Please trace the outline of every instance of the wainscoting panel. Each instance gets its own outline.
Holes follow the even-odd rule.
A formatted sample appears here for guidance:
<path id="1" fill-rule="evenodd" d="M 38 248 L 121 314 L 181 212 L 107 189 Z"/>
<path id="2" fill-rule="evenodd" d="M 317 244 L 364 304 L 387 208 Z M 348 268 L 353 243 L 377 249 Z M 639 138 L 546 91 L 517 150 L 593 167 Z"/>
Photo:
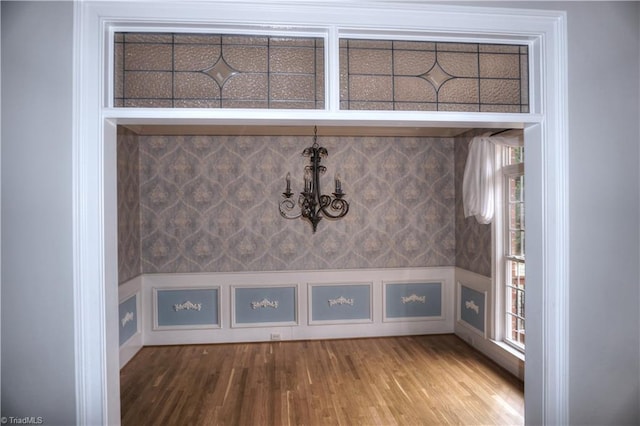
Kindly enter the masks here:
<path id="1" fill-rule="evenodd" d="M 384 317 L 385 321 L 392 321 L 418 319 L 441 319 L 443 302 L 442 282 L 384 282 Z"/>
<path id="2" fill-rule="evenodd" d="M 143 334 L 145 330 L 143 301 L 142 292 L 142 277 L 140 275 L 119 285 L 118 290 L 119 303 L 118 316 L 119 353 L 120 369 L 142 348 Z"/>
<path id="3" fill-rule="evenodd" d="M 191 288 L 153 289 L 154 315 L 154 329 L 173 328 L 189 329 L 194 328 L 219 328 L 219 290 L 216 286 L 206 288 Z"/>
<path id="4" fill-rule="evenodd" d="M 372 322 L 372 283 L 363 283 L 355 284 L 309 284 L 309 325 L 320 324 L 360 323 Z"/>
<path id="5" fill-rule="evenodd" d="M 454 267 L 397 268 L 299 271 L 151 274 L 142 275 L 142 288 L 143 340 L 145 345 L 188 344 L 343 338 L 450 333 L 454 331 L 455 316 L 454 311 Z M 219 305 L 218 323 L 208 322 L 208 328 L 197 328 L 192 325 L 176 325 L 172 322 L 155 323 L 154 307 L 156 295 L 179 290 L 190 291 L 194 289 L 217 289 Z M 429 307 L 425 315 L 393 318 L 393 321 L 384 321 L 384 302 L 383 287 L 385 283 L 422 284 L 431 291 L 426 293 L 427 299 L 438 299 L 437 307 Z M 188 302 L 194 304 L 203 303 L 193 295 L 184 292 L 164 303 L 169 308 Z M 200 312 L 194 307 L 190 310 L 185 309 L 172 314 Z"/>
<path id="6" fill-rule="evenodd" d="M 524 380 L 524 355 L 496 339 L 493 332 L 495 317 L 494 299 L 491 277 L 482 275 L 462 268 L 455 268 L 455 301 L 456 318 L 455 325 L 455 334 L 472 346 L 480 351 L 517 377 Z"/>
<path id="7" fill-rule="evenodd" d="M 134 336 L 138 331 L 138 292 L 119 303 L 119 315 L 118 315 L 120 324 L 119 333 L 119 345 L 121 346 Z"/>
<path id="8" fill-rule="evenodd" d="M 460 295 L 459 316 L 459 321 L 462 321 L 484 337 L 486 337 L 486 329 L 485 325 L 486 321 L 486 306 L 487 292 L 478 291 L 459 283 L 458 282 Z"/>
<path id="9" fill-rule="evenodd" d="M 233 299 L 232 303 L 233 313 L 232 327 L 291 326 L 297 325 L 297 285 L 293 285 L 268 286 L 254 286 L 250 287 L 240 286 L 234 286 L 232 290 Z"/>

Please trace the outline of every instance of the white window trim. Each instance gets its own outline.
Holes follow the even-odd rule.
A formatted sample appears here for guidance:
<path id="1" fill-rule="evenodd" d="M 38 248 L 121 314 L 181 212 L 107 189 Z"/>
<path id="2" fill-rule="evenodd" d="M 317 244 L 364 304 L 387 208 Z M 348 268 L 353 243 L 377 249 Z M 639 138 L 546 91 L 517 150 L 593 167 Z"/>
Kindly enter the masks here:
<path id="1" fill-rule="evenodd" d="M 492 292 L 494 296 L 493 305 L 495 307 L 492 318 L 491 338 L 497 343 L 510 348 L 524 355 L 524 348 L 509 341 L 506 336 L 506 290 L 505 286 L 506 272 L 505 250 L 508 237 L 505 232 L 505 227 L 508 214 L 508 206 L 505 202 L 506 181 L 510 177 L 524 175 L 524 163 L 505 165 L 505 147 L 497 147 L 495 155 L 496 166 L 494 182 L 494 204 L 494 219 L 492 223 L 492 256 L 495 260 L 492 264 Z"/>
<path id="2" fill-rule="evenodd" d="M 528 293 L 528 302 L 540 307 L 538 321 L 528 324 L 528 347 L 525 373 L 525 402 L 527 406 L 527 424 L 568 424 L 568 273 L 568 132 L 567 23 L 566 12 L 472 7 L 379 1 L 364 4 L 357 0 L 302 2 L 291 0 L 256 1 L 252 0 L 183 2 L 178 0 L 162 0 L 149 7 L 149 2 L 110 2 L 88 1 L 74 2 L 73 180 L 74 302 L 77 424 L 119 424 L 119 379 L 117 333 L 112 329 L 117 320 L 117 271 L 114 253 L 115 217 L 114 204 L 114 146 L 116 124 L 259 124 L 270 123 L 303 125 L 314 123 L 361 126 L 454 126 L 477 127 L 492 125 L 506 127 L 525 122 L 525 139 L 533 144 L 527 148 L 527 196 L 540 210 L 528 209 L 528 228 L 539 230 L 528 239 L 529 280 L 542 283 L 536 291 Z M 429 28 L 429 34 L 458 35 L 483 42 L 519 37 L 530 44 L 530 114 L 405 113 L 401 114 L 331 111 L 319 115 L 315 113 L 216 111 L 115 111 L 104 108 L 107 89 L 104 77 L 107 73 L 105 23 L 110 22 L 145 21 L 155 23 L 203 23 L 208 15 L 224 22 L 286 25 L 328 25 L 335 31 L 336 26 L 370 30 Z"/>

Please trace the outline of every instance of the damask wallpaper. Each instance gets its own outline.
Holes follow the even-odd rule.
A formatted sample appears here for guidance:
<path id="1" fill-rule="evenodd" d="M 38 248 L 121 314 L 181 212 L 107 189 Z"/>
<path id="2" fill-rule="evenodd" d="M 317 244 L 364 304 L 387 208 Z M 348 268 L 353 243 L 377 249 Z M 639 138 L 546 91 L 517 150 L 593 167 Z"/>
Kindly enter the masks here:
<path id="1" fill-rule="evenodd" d="M 456 266 L 486 276 L 491 276 L 491 267 L 492 241 L 490 224 L 479 224 L 474 217 L 465 218 L 462 201 L 462 185 L 465 166 L 471 140 L 475 136 L 486 132 L 486 130 L 473 130 L 455 138 L 455 200 Z"/>
<path id="2" fill-rule="evenodd" d="M 339 173 L 351 207 L 347 216 L 339 221 L 321 220 L 316 234 L 311 233 L 311 225 L 302 219 L 286 220 L 277 211 L 287 172 L 292 172 L 292 191 L 299 192 L 303 183 L 303 169 L 309 160 L 301 155 L 303 149 L 313 143 L 312 137 L 267 136 L 139 136 L 124 130 L 118 137 L 119 281 L 124 282 L 141 273 L 254 271 L 437 266 L 458 266 L 487 276 L 491 275 L 491 228 L 463 217 L 461 199 L 462 177 L 472 131 L 456 138 L 320 137 L 319 142 L 330 154 L 322 161 L 328 170 L 321 180 L 324 193 L 332 192 L 334 173 Z"/>
<path id="3" fill-rule="evenodd" d="M 141 273 L 140 254 L 140 201 L 139 178 L 139 152 L 138 135 L 120 126 L 118 130 L 117 145 L 117 170 L 118 246 L 118 262 L 119 284 L 127 281 Z"/>

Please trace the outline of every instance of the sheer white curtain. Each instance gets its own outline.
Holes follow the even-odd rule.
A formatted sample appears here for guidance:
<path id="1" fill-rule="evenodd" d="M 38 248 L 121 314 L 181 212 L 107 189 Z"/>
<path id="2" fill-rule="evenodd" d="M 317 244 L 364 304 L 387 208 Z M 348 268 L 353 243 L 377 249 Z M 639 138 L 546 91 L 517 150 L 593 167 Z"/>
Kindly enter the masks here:
<path id="1" fill-rule="evenodd" d="M 497 178 L 496 174 L 498 166 L 496 146 L 522 146 L 523 140 L 519 137 L 510 137 L 492 136 L 488 133 L 473 138 L 470 144 L 469 151 L 463 177 L 462 193 L 464 213 L 465 217 L 474 216 L 480 224 L 490 224 L 494 216 L 494 198 L 495 188 L 494 183 Z"/>

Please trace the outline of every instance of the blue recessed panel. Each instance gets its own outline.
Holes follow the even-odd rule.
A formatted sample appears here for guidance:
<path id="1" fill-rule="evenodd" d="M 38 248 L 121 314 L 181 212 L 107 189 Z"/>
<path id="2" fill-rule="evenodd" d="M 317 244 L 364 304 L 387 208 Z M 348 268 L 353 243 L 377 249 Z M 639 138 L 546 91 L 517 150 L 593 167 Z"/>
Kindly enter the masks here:
<path id="1" fill-rule="evenodd" d="M 157 312 L 157 323 L 158 327 L 169 327 L 173 326 L 186 327 L 192 326 L 199 327 L 215 326 L 219 323 L 218 308 L 218 302 L 219 294 L 217 288 L 208 288 L 206 289 L 180 289 L 162 290 L 158 289 L 156 294 Z"/>
<path id="2" fill-rule="evenodd" d="M 387 318 L 435 317 L 440 317 L 442 314 L 442 286 L 440 282 L 435 282 L 431 283 L 404 283 L 392 284 L 388 283 L 385 287 L 385 310 Z"/>
<path id="3" fill-rule="evenodd" d="M 137 299 L 137 295 L 133 295 L 119 304 L 119 345 L 121 346 L 131 338 L 138 330 L 138 326 Z"/>
<path id="4" fill-rule="evenodd" d="M 367 284 L 360 284 L 356 285 L 315 285 L 311 287 L 312 295 L 312 321 L 355 320 L 369 320 L 371 317 L 371 286 Z"/>
<path id="5" fill-rule="evenodd" d="M 297 321 L 296 312 L 296 287 L 292 286 L 283 286 L 279 287 L 239 287 L 235 288 L 235 324 L 284 323 L 294 323 Z"/>
<path id="6" fill-rule="evenodd" d="M 485 330 L 485 293 L 474 290 L 465 286 L 460 286 L 461 290 L 460 307 L 460 319 L 483 333 Z"/>

